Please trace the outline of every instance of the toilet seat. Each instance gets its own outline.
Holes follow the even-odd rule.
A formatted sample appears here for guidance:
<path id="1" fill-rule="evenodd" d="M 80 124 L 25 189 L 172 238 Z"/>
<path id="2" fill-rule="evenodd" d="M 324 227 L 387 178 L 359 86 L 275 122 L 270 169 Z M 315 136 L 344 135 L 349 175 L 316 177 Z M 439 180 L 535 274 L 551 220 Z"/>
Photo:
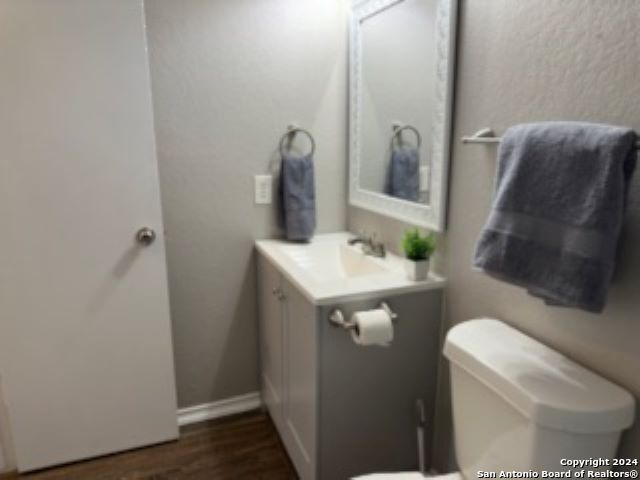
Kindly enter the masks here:
<path id="1" fill-rule="evenodd" d="M 351 478 L 353 480 L 423 480 L 427 478 L 431 480 L 463 480 L 461 473 L 457 472 L 447 474 L 435 475 L 429 475 L 425 476 L 419 472 L 403 472 L 399 473 L 377 473 L 360 476 Z"/>

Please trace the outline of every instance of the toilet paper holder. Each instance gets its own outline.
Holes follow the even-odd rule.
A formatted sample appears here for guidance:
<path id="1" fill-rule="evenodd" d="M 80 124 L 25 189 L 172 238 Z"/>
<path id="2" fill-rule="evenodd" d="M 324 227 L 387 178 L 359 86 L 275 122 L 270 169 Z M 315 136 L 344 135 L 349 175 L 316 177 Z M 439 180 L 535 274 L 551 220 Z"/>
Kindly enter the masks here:
<path id="1" fill-rule="evenodd" d="M 351 330 L 355 328 L 355 324 L 345 319 L 343 312 L 339 308 L 335 308 L 330 312 L 329 316 L 329 320 L 331 324 L 337 327 L 340 327 L 346 330 Z M 379 308 L 385 310 L 386 312 L 392 320 L 393 324 L 397 322 L 398 315 L 394 312 L 391 309 L 386 302 L 382 301 L 379 305 Z"/>

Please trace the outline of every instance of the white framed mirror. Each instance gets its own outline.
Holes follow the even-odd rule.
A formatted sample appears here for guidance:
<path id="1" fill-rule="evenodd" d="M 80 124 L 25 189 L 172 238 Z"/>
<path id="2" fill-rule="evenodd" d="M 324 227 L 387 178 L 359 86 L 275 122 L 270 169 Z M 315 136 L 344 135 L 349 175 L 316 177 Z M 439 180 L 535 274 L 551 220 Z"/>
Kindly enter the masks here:
<path id="1" fill-rule="evenodd" d="M 351 19 L 350 66 L 350 157 L 349 203 L 355 206 L 436 231 L 444 230 L 446 208 L 454 76 L 457 0 L 363 0 L 354 2 Z"/>

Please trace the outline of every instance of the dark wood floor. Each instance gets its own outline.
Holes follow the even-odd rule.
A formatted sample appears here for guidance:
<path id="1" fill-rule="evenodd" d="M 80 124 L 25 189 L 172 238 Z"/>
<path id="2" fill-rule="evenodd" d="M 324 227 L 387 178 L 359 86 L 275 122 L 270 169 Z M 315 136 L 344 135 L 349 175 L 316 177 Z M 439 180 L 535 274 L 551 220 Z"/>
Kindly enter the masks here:
<path id="1" fill-rule="evenodd" d="M 261 480 L 293 480 L 298 478 L 281 444 L 274 427 L 269 418 L 263 413 L 255 412 L 225 419 L 184 427 L 178 441 L 25 475 L 0 475 L 0 479 L 25 480 L 211 480 L 240 480 L 244 479 Z"/>

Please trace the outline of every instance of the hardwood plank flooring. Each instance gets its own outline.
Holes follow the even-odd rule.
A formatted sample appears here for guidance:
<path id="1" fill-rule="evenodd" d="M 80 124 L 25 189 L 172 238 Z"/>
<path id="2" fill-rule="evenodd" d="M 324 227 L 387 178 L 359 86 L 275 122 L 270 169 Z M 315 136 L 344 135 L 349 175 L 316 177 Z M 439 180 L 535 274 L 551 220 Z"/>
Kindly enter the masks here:
<path id="1" fill-rule="evenodd" d="M 140 449 L 23 475 L 0 475 L 1 480 L 245 480 L 294 480 L 298 478 L 282 445 L 274 427 L 267 415 L 260 412 L 254 412 L 234 417 L 183 427 L 178 441 Z"/>

